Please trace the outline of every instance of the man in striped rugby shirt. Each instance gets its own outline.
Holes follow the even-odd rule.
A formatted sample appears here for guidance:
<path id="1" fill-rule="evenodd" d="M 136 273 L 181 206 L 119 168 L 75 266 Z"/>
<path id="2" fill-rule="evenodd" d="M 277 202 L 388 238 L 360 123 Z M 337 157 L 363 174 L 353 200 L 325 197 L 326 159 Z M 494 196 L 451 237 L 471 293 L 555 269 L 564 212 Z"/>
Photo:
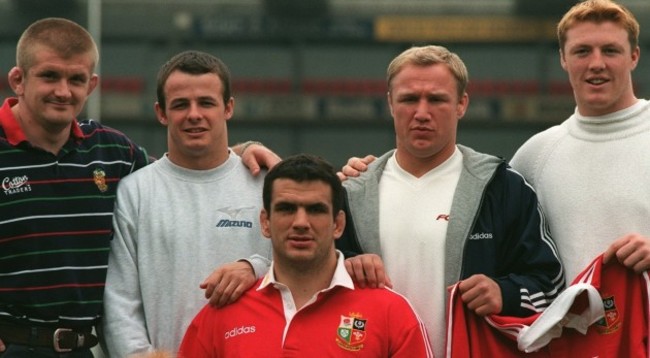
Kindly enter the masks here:
<path id="1" fill-rule="evenodd" d="M 32 356 L 58 357 L 65 353 L 67 357 L 92 357 L 91 347 L 98 343 L 91 331 L 101 317 L 103 296 L 116 187 L 121 178 L 148 164 L 150 158 L 145 151 L 120 132 L 90 120 L 76 121 L 87 99 L 99 82 L 94 70 L 99 58 L 97 47 L 90 34 L 75 22 L 59 18 L 41 19 L 29 26 L 18 41 L 15 67 L 9 71 L 8 81 L 16 96 L 5 100 L 0 109 L 0 177 L 2 192 L 0 196 L 0 354 L 3 358 Z M 264 154 L 256 153 L 250 161 L 260 157 L 264 163 Z M 250 171 L 258 170 L 256 163 Z"/>

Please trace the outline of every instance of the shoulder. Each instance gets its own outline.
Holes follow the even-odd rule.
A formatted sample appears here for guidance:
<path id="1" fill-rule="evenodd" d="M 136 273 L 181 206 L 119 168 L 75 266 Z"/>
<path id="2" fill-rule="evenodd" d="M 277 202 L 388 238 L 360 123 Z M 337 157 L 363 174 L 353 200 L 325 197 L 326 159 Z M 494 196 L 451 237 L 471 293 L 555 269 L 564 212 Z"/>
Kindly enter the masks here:
<path id="1" fill-rule="evenodd" d="M 160 159 L 156 160 L 145 166 L 123 177 L 119 182 L 118 191 L 124 191 L 128 188 L 135 188 L 151 186 L 153 181 L 151 178 L 156 177 L 158 181 L 161 176 L 159 172 L 160 170 L 160 166 L 165 164 L 162 162 L 166 159 Z"/>
<path id="2" fill-rule="evenodd" d="M 463 169 L 473 176 L 483 181 L 489 180 L 494 174 L 495 170 L 500 167 L 504 167 L 505 159 L 492 155 L 475 151 L 472 148 L 461 145 L 456 145 L 463 156 Z"/>
<path id="3" fill-rule="evenodd" d="M 85 120 L 78 122 L 79 128 L 83 135 L 83 141 L 80 145 L 89 149 L 100 150 L 108 155 L 117 155 L 123 158 L 138 158 L 139 161 L 142 161 L 139 166 L 145 166 L 150 159 L 145 149 L 139 146 L 123 133 L 116 129 L 103 125 L 95 120 Z"/>
<path id="4" fill-rule="evenodd" d="M 368 185 L 377 185 L 387 162 L 393 154 L 395 150 L 394 149 L 385 153 L 379 157 L 368 166 L 368 170 L 357 177 L 349 178 L 342 183 L 348 192 L 361 190 Z"/>
<path id="5" fill-rule="evenodd" d="M 510 163 L 513 169 L 520 173 L 529 181 L 534 184 L 534 175 L 537 165 L 548 152 L 552 151 L 558 141 L 568 134 L 565 124 L 559 124 L 534 135 L 525 142 L 515 153 Z"/>
<path id="6" fill-rule="evenodd" d="M 130 142 L 130 140 L 125 134 L 118 130 L 111 127 L 106 126 L 94 120 L 84 120 L 78 122 L 80 128 L 86 139 L 95 137 L 99 137 L 112 139 L 117 141 Z"/>
<path id="7" fill-rule="evenodd" d="M 568 133 L 565 125 L 556 125 L 534 135 L 524 142 L 516 152 L 512 159 L 512 163 L 517 164 L 522 161 L 529 159 L 532 156 L 536 156 L 539 152 L 544 150 L 551 143 L 553 143 Z"/>
<path id="8" fill-rule="evenodd" d="M 400 307 L 403 309 L 411 309 L 411 303 L 405 296 L 390 288 L 367 288 L 369 287 L 361 288 L 355 285 L 355 289 L 352 291 L 358 300 L 362 300 L 368 304 L 377 305 L 389 308 L 392 307 Z"/>
<path id="9" fill-rule="evenodd" d="M 233 176 L 227 176 L 230 180 L 232 185 L 236 187 L 242 188 L 246 187 L 255 189 L 259 188 L 260 190 L 263 185 L 264 179 L 268 171 L 267 169 L 262 169 L 258 175 L 254 176 L 251 173 L 249 169 L 244 163 L 240 157 L 233 153 L 231 153 L 228 159 L 224 164 L 224 170 L 231 172 Z"/>

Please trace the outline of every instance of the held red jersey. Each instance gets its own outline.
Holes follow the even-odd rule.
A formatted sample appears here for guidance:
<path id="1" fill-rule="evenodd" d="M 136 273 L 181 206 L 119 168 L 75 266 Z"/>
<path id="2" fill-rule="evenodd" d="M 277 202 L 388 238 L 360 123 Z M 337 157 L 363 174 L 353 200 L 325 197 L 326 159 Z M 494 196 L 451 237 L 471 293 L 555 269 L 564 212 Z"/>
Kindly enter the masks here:
<path id="1" fill-rule="evenodd" d="M 528 328 L 539 314 L 525 318 L 493 315 L 486 317 L 480 317 L 467 309 L 461 298 L 458 288 L 460 282 L 450 288 L 447 310 L 447 333 L 445 353 L 445 357 L 461 357 L 465 358 L 480 357 L 519 358 L 523 353 L 517 348 L 517 338 L 522 331 Z M 536 353 L 530 357 L 536 357 Z"/>
<path id="2" fill-rule="evenodd" d="M 649 333 L 650 309 L 650 281 L 648 272 L 638 274 L 615 261 L 603 265 L 601 254 L 584 270 L 577 276 L 572 285 L 589 285 L 596 289 L 600 295 L 600 301 L 596 303 L 578 297 L 567 316 L 561 317 L 544 312 L 533 324 L 530 329 L 519 337 L 520 341 L 533 342 L 539 339 L 547 340 L 551 338 L 550 343 L 545 347 L 552 356 L 557 357 L 650 357 Z M 582 333 L 580 329 L 569 329 L 574 324 L 581 325 L 579 312 L 590 312 L 596 304 L 602 305 L 603 314 L 595 323 L 588 326 Z"/>
<path id="3" fill-rule="evenodd" d="M 457 284 L 451 288 L 448 315 L 446 357 L 595 357 L 650 357 L 648 324 L 650 308 L 650 280 L 647 272 L 637 274 L 616 262 L 603 264 L 601 255 L 594 260 L 544 312 L 527 318 L 507 317 L 494 315 L 483 318 L 468 311 L 460 298 Z"/>

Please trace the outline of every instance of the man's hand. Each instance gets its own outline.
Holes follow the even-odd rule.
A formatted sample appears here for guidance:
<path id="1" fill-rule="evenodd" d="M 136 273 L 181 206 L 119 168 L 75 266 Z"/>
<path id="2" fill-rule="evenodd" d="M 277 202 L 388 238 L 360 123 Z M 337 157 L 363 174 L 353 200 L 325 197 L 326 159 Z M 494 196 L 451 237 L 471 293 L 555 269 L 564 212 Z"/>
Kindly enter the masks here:
<path id="1" fill-rule="evenodd" d="M 367 171 L 368 165 L 376 159 L 376 157 L 372 155 L 368 155 L 362 158 L 356 157 L 350 158 L 347 163 L 342 169 L 342 171 L 336 173 L 342 182 L 349 177 L 357 177 L 363 172 Z"/>
<path id="2" fill-rule="evenodd" d="M 1 339 L 0 340 L 0 353 L 4 352 L 6 349 L 6 347 Z"/>
<path id="3" fill-rule="evenodd" d="M 482 274 L 476 274 L 462 281 L 459 286 L 459 290 L 461 293 L 461 298 L 468 308 L 480 316 L 485 316 L 493 314 L 497 314 L 501 312 L 503 307 L 502 296 L 499 285 L 493 280 Z"/>
<path id="4" fill-rule="evenodd" d="M 239 261 L 226 264 L 217 269 L 207 278 L 200 284 L 200 288 L 205 290 L 205 295 L 211 305 L 218 307 L 222 307 L 235 301 L 256 282 L 255 274 L 252 266 L 246 261 Z"/>
<path id="5" fill-rule="evenodd" d="M 385 271 L 382 259 L 378 255 L 372 254 L 362 254 L 357 256 L 346 259 L 344 263 L 348 272 L 354 281 L 361 287 L 382 288 L 386 286 L 392 288 L 392 284 L 389 277 Z"/>
<path id="6" fill-rule="evenodd" d="M 637 233 L 633 233 L 622 236 L 613 242 L 603 255 L 603 262 L 606 263 L 615 258 L 623 265 L 637 273 L 650 269 L 650 238 L 644 236 Z"/>
<path id="7" fill-rule="evenodd" d="M 253 176 L 259 175 L 262 167 L 270 169 L 279 162 L 281 161 L 281 158 L 276 154 L 259 142 L 251 141 L 236 145 L 232 148 L 236 154 L 240 155 L 244 164 L 249 170 Z"/>

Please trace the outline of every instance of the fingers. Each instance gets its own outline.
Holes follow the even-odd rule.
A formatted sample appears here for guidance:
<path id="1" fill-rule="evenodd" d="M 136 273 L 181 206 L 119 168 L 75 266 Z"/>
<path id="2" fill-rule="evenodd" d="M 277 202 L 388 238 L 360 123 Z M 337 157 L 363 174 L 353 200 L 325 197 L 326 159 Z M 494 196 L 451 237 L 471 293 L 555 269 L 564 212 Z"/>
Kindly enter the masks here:
<path id="1" fill-rule="evenodd" d="M 258 175 L 261 171 L 261 167 L 271 168 L 281 161 L 280 157 L 272 151 L 260 143 L 251 143 L 244 146 L 241 155 L 240 155 L 245 166 L 249 169 L 250 173 L 254 176 Z"/>
<path id="2" fill-rule="evenodd" d="M 376 255 L 371 255 L 369 260 L 365 260 L 363 263 L 363 269 L 366 274 L 366 279 L 368 287 L 377 288 L 384 288 L 386 280 L 386 276 L 382 260 Z"/>
<path id="3" fill-rule="evenodd" d="M 361 161 L 367 165 L 368 164 L 372 163 L 376 158 L 374 155 L 369 154 L 362 158 Z"/>
<path id="4" fill-rule="evenodd" d="M 382 288 L 389 284 L 391 288 L 392 285 L 384 269 L 383 262 L 379 256 L 374 254 L 365 254 L 346 259 L 345 264 L 347 271 L 360 288 L 368 287 L 373 288 Z"/>
<path id="5" fill-rule="evenodd" d="M 623 246 L 625 245 L 627 241 L 627 237 L 621 237 L 612 243 L 606 250 L 603 254 L 603 263 L 607 263 L 616 256 L 617 251 Z"/>
<path id="6" fill-rule="evenodd" d="M 363 172 L 367 171 L 368 165 L 376 159 L 376 157 L 372 155 L 368 155 L 362 158 L 356 157 L 351 157 L 346 164 L 339 173 L 339 177 L 345 177 L 346 179 L 349 177 L 357 177 Z M 340 180 L 345 180 L 344 178 Z"/>
<path id="7" fill-rule="evenodd" d="M 4 352 L 6 349 L 6 347 L 2 340 L 0 338 L 0 352 Z"/>
<path id="8" fill-rule="evenodd" d="M 615 258 L 623 265 L 632 270 L 639 273 L 650 269 L 650 239 L 639 234 L 634 233 L 623 236 L 610 245 L 603 255 L 603 262 L 606 263 Z"/>
<path id="9" fill-rule="evenodd" d="M 270 169 L 272 168 L 282 160 L 282 158 L 273 152 L 269 150 L 269 157 L 266 159 L 265 159 L 263 164 L 267 167 L 266 168 Z"/>
<path id="10" fill-rule="evenodd" d="M 224 282 L 216 286 L 211 297 L 209 297 L 209 304 L 210 304 L 216 307 L 222 307 L 226 305 L 234 302 L 241 297 L 241 296 L 254 282 L 254 281 L 249 285 L 247 281 L 231 280 L 233 281 Z"/>
<path id="11" fill-rule="evenodd" d="M 364 288 L 366 287 L 366 279 L 362 263 L 359 257 L 353 257 L 345 260 L 345 266 L 348 272 L 352 279 L 356 282 L 359 287 Z"/>
<path id="12" fill-rule="evenodd" d="M 217 285 L 221 281 L 222 271 L 220 270 L 216 270 L 198 286 L 205 290 L 204 295 L 207 300 L 212 296 Z"/>
<path id="13" fill-rule="evenodd" d="M 502 300 L 500 287 L 495 281 L 484 275 L 474 275 L 462 281 L 458 288 L 461 293 L 461 298 L 467 308 L 473 311 L 478 315 L 482 316 L 499 313 L 502 309 Z"/>
<path id="14" fill-rule="evenodd" d="M 222 307 L 237 300 L 247 289 L 254 285 L 256 278 L 252 267 L 247 261 L 240 261 L 224 265 L 216 270 L 205 280 L 199 286 L 205 290 L 205 297 L 209 300 L 209 304 L 218 307 Z"/>

